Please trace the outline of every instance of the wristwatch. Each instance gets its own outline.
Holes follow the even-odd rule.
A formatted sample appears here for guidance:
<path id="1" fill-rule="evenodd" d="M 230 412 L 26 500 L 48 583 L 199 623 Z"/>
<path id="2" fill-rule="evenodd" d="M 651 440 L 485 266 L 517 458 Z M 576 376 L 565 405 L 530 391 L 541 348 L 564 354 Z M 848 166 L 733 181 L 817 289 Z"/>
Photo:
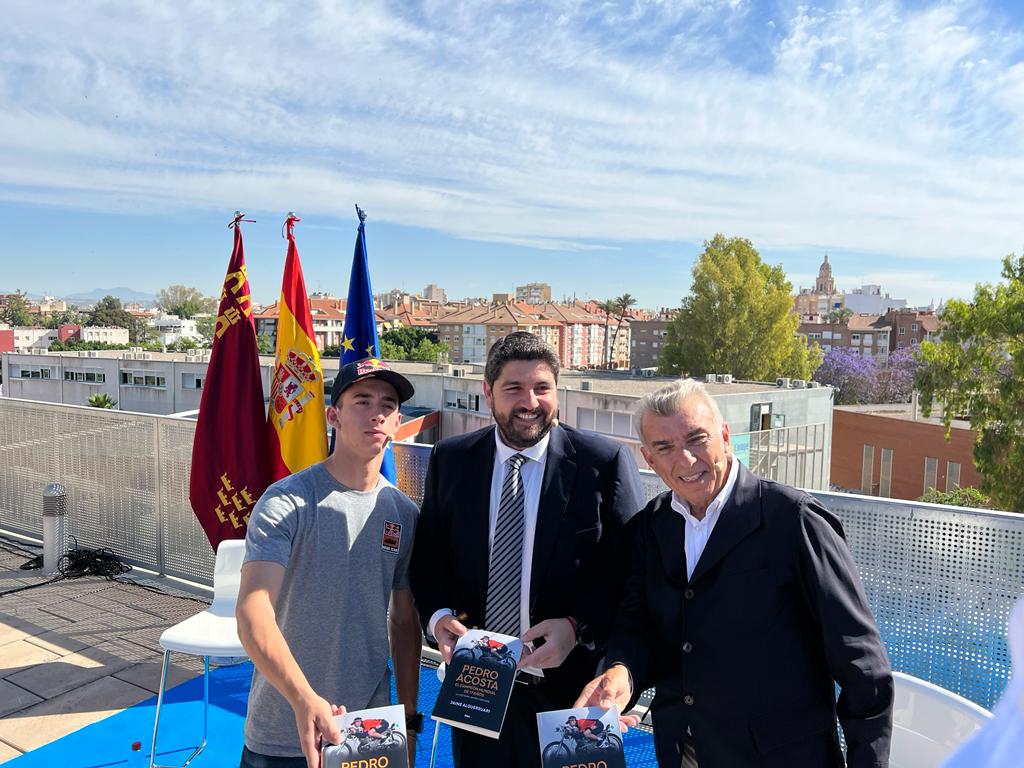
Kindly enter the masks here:
<path id="1" fill-rule="evenodd" d="M 413 715 L 406 717 L 406 731 L 418 734 L 422 732 L 423 724 L 423 713 L 417 712 Z"/>

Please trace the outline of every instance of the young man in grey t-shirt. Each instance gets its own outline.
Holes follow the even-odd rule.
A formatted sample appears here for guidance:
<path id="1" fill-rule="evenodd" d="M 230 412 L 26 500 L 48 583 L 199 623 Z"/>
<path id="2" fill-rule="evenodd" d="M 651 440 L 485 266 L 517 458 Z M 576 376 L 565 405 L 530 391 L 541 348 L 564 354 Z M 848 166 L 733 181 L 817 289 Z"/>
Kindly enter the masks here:
<path id="1" fill-rule="evenodd" d="M 379 474 L 385 448 L 399 426 L 399 404 L 414 395 L 409 380 L 373 358 L 344 365 L 334 383 L 326 421 L 337 430 L 336 451 L 324 461 L 271 485 L 260 499 L 250 518 L 237 610 L 239 637 L 256 667 L 248 704 L 241 768 L 318 768 L 320 742 L 340 743 L 341 735 L 331 719 L 334 713 L 389 704 L 388 625 L 399 700 L 410 718 L 416 714 L 421 636 L 407 575 L 418 507 Z"/>

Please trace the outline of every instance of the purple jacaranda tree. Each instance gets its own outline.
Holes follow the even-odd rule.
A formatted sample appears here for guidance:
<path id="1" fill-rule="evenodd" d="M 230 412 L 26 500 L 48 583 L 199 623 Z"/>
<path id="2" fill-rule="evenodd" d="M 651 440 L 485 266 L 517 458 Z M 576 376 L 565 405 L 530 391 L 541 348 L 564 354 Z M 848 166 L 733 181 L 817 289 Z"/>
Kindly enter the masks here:
<path id="1" fill-rule="evenodd" d="M 905 348 L 898 350 L 889 356 L 887 364 L 879 367 L 876 376 L 876 387 L 874 395 L 878 403 L 903 403 L 910 402 L 913 392 L 915 375 L 920 364 L 915 348 Z"/>
<path id="2" fill-rule="evenodd" d="M 876 402 L 875 395 L 877 380 L 877 368 L 873 358 L 865 358 L 855 354 L 846 348 L 835 348 L 827 353 L 821 365 L 814 374 L 813 379 L 823 384 L 832 386 L 837 389 L 835 399 L 836 404 L 856 404 Z"/>

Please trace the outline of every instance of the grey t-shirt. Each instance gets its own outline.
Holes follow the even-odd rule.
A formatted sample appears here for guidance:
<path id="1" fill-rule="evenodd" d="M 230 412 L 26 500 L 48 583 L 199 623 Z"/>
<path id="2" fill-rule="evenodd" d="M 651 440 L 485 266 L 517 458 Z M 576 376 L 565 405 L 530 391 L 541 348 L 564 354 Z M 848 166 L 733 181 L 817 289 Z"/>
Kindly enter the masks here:
<path id="1" fill-rule="evenodd" d="M 363 493 L 340 484 L 321 463 L 276 482 L 264 493 L 251 514 L 246 541 L 246 561 L 272 561 L 285 566 L 285 575 L 275 610 L 277 621 L 291 651 L 313 689 L 328 702 L 351 709 L 389 704 L 387 607 L 392 589 L 408 589 L 408 568 L 418 510 L 414 503 L 382 476 L 375 489 Z M 251 684 L 244 740 L 251 751 L 276 756 L 301 756 L 294 715 L 286 699 L 256 670 Z"/>

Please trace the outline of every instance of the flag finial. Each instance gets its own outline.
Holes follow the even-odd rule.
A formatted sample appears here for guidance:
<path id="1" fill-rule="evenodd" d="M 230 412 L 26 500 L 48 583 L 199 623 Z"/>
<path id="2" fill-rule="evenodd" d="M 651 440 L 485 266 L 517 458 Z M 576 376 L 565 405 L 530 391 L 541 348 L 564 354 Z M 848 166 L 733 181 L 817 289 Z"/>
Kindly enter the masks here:
<path id="1" fill-rule="evenodd" d="M 355 208 L 360 222 L 361 223 L 365 222 L 366 218 L 366 214 L 364 210 L 360 208 L 359 204 L 355 204 Z"/>
<path id="2" fill-rule="evenodd" d="M 245 219 L 245 213 L 241 211 L 236 210 L 234 214 L 234 218 L 228 225 L 229 228 L 237 228 L 240 222 L 245 222 L 254 223 L 254 220 Z"/>

